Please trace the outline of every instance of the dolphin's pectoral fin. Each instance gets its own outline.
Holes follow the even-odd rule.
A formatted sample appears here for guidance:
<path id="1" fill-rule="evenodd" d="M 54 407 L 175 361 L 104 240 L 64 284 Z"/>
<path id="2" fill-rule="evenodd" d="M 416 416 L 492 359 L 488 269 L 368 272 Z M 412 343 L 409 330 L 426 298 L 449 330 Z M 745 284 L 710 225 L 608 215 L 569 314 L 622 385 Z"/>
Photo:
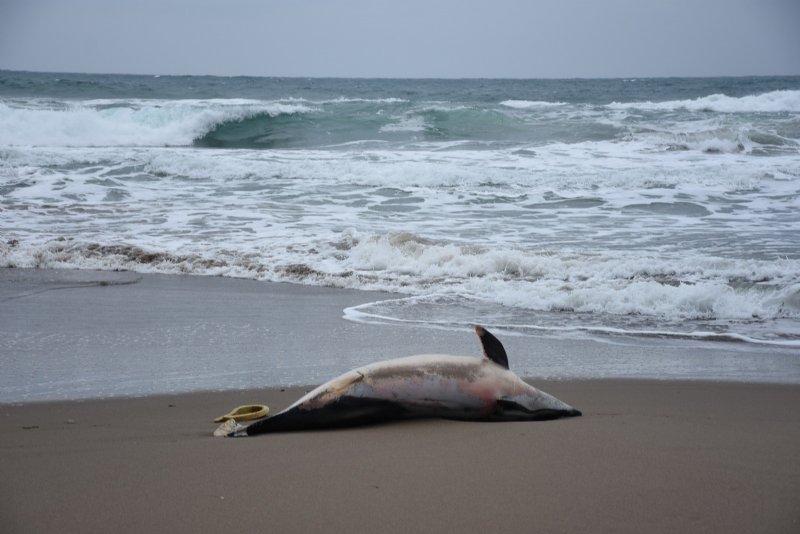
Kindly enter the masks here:
<path id="1" fill-rule="evenodd" d="M 479 325 L 475 325 L 475 330 L 481 341 L 484 354 L 490 360 L 507 369 L 509 368 L 507 356 L 504 348 L 500 341 L 491 334 L 490 332 Z"/>

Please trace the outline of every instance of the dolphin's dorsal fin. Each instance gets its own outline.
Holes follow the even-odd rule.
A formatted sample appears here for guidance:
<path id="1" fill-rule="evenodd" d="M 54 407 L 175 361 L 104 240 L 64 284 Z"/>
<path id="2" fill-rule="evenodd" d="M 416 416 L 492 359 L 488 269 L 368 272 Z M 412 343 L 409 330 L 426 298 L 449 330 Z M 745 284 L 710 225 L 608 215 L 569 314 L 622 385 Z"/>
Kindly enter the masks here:
<path id="1" fill-rule="evenodd" d="M 500 341 L 496 338 L 486 329 L 479 325 L 475 325 L 475 331 L 481 341 L 484 354 L 490 360 L 507 369 L 509 368 L 507 356 L 504 348 Z"/>

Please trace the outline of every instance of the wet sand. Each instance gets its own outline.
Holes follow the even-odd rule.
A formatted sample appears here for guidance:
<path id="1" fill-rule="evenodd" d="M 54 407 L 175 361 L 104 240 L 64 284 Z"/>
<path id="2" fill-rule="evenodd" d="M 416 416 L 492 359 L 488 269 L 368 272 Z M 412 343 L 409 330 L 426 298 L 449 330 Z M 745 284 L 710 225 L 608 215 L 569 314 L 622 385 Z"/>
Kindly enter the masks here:
<path id="1" fill-rule="evenodd" d="M 162 275 L 115 272 L 0 268 L 0 403 L 274 387 L 320 383 L 355 367 L 383 359 L 422 353 L 481 355 L 480 345 L 469 323 L 462 330 L 436 329 L 413 323 L 365 324 L 342 319 L 344 308 L 400 296 L 393 294 L 214 277 Z M 494 329 L 505 346 L 512 369 L 521 376 L 567 379 L 610 378 L 704 379 L 734 381 L 800 384 L 800 360 L 797 349 L 768 347 L 745 343 L 707 342 L 612 336 L 594 339 L 563 336 L 523 336 Z"/>

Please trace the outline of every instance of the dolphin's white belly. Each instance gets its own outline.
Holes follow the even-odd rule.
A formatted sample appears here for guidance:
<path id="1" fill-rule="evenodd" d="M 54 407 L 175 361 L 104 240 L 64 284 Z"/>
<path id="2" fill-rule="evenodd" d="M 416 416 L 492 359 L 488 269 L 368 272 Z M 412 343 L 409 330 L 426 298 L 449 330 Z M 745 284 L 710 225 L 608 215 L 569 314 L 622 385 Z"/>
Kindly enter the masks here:
<path id="1" fill-rule="evenodd" d="M 290 407 L 305 410 L 312 410 L 342 397 L 397 402 L 419 414 L 438 415 L 456 411 L 465 415 L 489 414 L 499 394 L 514 394 L 526 386 L 512 373 L 501 368 L 489 361 L 467 356 L 437 355 L 417 355 L 372 364 L 355 369 L 313 390 Z"/>
<path id="2" fill-rule="evenodd" d="M 491 409 L 494 402 L 494 398 L 476 396 L 465 390 L 460 382 L 454 379 L 431 376 L 425 376 L 399 383 L 393 380 L 362 381 L 353 385 L 346 395 L 353 397 L 398 402 L 402 402 L 406 407 L 421 412 L 429 412 L 433 415 L 440 412 L 458 409 L 463 412 L 484 412 Z"/>

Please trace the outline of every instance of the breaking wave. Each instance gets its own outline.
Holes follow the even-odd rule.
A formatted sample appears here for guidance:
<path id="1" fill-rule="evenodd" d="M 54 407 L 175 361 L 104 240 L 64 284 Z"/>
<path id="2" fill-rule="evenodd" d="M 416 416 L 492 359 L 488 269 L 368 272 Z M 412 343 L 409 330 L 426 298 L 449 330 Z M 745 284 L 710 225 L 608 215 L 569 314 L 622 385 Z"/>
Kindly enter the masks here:
<path id="1" fill-rule="evenodd" d="M 13 147 L 200 147 L 250 149 L 334 147 L 373 142 L 395 142 L 399 148 L 421 142 L 450 143 L 473 142 L 472 148 L 508 143 L 539 145 L 546 143 L 625 140 L 630 128 L 614 114 L 620 111 L 713 111 L 723 113 L 800 113 L 800 90 L 782 90 L 736 98 L 718 94 L 687 100 L 614 103 L 603 106 L 552 101 L 508 99 L 495 104 L 478 106 L 443 102 L 412 102 L 398 98 L 340 98 L 314 101 L 302 98 L 267 100 L 237 98 L 221 99 L 95 99 L 91 100 L 7 99 L 0 101 L 0 146 Z M 712 152 L 736 152 L 750 149 L 753 144 L 797 148 L 798 126 L 790 120 L 775 130 L 732 131 L 711 140 L 691 141 L 700 134 L 686 132 L 687 142 L 677 141 L 673 144 Z M 692 126 L 681 122 L 679 128 Z"/>
<path id="2" fill-rule="evenodd" d="M 499 104 L 510 108 L 521 109 L 551 108 L 554 107 L 566 106 L 568 103 L 560 102 L 538 101 L 516 100 L 505 100 Z"/>
<path id="3" fill-rule="evenodd" d="M 722 94 L 715 94 L 694 99 L 657 102 L 615 102 L 607 105 L 608 108 L 622 110 L 633 109 L 662 111 L 677 110 L 718 112 L 725 113 L 757 113 L 800 112 L 800 90 L 778 90 L 760 94 L 733 97 Z"/>
<path id="4" fill-rule="evenodd" d="M 190 146 L 197 139 L 217 130 L 220 126 L 260 118 L 271 118 L 307 113 L 314 109 L 306 105 L 295 103 L 268 102 L 240 99 L 214 100 L 89 100 L 80 102 L 37 100 L 21 103 L 13 101 L 0 102 L 0 121 L 4 126 L 0 131 L 0 145 L 9 146 L 90 147 L 109 146 Z"/>
<path id="5" fill-rule="evenodd" d="M 390 321 L 423 320 L 426 308 L 441 298 L 482 303 L 479 311 L 475 304 L 465 305 L 484 318 L 492 316 L 495 324 L 520 324 L 548 330 L 652 336 L 659 332 L 710 340 L 733 340 L 791 346 L 800 346 L 800 332 L 781 329 L 781 320 L 793 325 L 800 316 L 800 263 L 796 260 L 759 261 L 698 256 L 667 257 L 537 251 L 508 247 L 488 247 L 433 240 L 406 233 L 363 235 L 350 230 L 333 241 L 321 241 L 304 246 L 268 247 L 248 252 L 222 249 L 176 253 L 126 244 L 103 244 L 63 238 L 40 244 L 5 243 L 0 246 L 1 266 L 54 268 L 121 269 L 142 272 L 227 276 L 347 288 L 389 291 L 414 296 L 409 300 L 401 299 L 391 305 L 369 306 L 358 313 L 364 321 L 379 316 Z"/>

